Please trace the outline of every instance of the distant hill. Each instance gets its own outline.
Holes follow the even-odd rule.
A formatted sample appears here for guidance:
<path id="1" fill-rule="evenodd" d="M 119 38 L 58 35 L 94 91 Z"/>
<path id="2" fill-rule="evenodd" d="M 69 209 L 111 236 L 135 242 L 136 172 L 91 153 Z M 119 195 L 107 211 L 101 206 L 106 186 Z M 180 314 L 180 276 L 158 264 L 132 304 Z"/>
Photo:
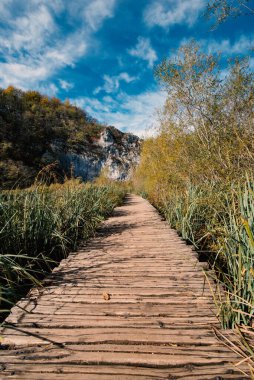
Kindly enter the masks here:
<path id="1" fill-rule="evenodd" d="M 66 176 L 72 175 L 81 177 L 85 180 L 91 180 L 100 174 L 102 168 L 106 167 L 108 174 L 111 178 L 123 180 L 129 177 L 131 168 L 139 161 L 140 145 L 139 138 L 131 134 L 125 134 L 113 127 L 105 126 L 98 122 L 81 109 L 73 105 L 68 101 L 62 102 L 56 98 L 50 98 L 35 91 L 29 91 L 25 92 L 10 86 L 6 89 L 0 89 L 0 188 L 7 188 L 18 186 L 22 187 L 30 185 L 38 175 L 43 176 L 49 181 L 56 180 L 60 181 Z"/>

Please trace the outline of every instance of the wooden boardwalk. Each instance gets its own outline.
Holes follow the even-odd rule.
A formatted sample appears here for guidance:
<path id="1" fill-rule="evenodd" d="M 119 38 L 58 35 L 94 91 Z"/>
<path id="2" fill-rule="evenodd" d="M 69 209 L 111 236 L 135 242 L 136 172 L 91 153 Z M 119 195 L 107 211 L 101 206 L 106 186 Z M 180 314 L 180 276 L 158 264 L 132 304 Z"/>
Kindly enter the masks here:
<path id="1" fill-rule="evenodd" d="M 2 347 L 0 354 L 0 379 L 31 380 L 97 380 L 193 379 L 247 379 L 233 365 L 241 359 L 216 338 L 212 326 L 219 326 L 209 288 L 205 282 L 201 264 L 197 260 L 195 254 L 160 217 L 153 207 L 139 196 L 130 195 L 124 205 L 116 209 L 113 216 L 103 224 L 95 238 L 91 239 L 79 252 L 73 253 L 57 267 L 47 279 L 43 289 L 33 289 L 28 296 L 15 306 L 7 320 L 12 326 L 1 331 Z"/>

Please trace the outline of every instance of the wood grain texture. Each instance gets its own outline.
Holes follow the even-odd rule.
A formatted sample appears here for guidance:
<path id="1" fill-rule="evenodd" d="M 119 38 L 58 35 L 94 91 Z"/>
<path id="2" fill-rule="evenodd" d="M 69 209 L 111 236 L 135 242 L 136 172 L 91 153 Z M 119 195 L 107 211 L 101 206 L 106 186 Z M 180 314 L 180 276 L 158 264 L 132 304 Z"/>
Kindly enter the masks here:
<path id="1" fill-rule="evenodd" d="M 213 326 L 220 328 L 210 290 L 202 270 L 205 264 L 198 262 L 196 253 L 180 239 L 147 201 L 135 195 L 129 195 L 123 206 L 116 209 L 112 217 L 102 224 L 95 237 L 77 252 L 71 254 L 45 279 L 44 288 L 35 288 L 13 308 L 5 323 L 9 325 L 1 330 L 0 379 L 39 380 L 96 380 L 130 379 L 134 380 L 157 379 L 245 379 L 249 377 L 233 364 L 241 360 L 240 356 L 227 348 L 214 334 Z M 226 337 L 233 341 L 234 335 L 229 331 L 223 331 Z"/>

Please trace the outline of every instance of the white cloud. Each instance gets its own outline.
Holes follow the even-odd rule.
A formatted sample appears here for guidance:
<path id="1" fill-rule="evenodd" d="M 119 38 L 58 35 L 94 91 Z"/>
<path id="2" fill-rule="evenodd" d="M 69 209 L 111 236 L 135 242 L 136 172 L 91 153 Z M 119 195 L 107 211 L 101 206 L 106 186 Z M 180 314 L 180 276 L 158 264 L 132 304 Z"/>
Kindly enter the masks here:
<path id="1" fill-rule="evenodd" d="M 1 0 L 0 3 L 0 20 L 5 20 L 10 17 L 10 9 L 8 8 L 10 5 L 10 0 Z"/>
<path id="2" fill-rule="evenodd" d="M 4 61 L 0 63 L 0 86 L 5 87 L 11 84 L 24 89 L 38 89 L 42 87 L 48 89 L 52 94 L 52 87 L 44 85 L 62 68 L 68 66 L 74 67 L 78 59 L 85 55 L 90 45 L 93 37 L 93 33 L 102 25 L 103 20 L 113 15 L 115 0 L 95 0 L 92 2 L 88 0 L 73 0 L 71 3 L 60 0 L 52 0 L 49 2 L 45 0 L 40 0 L 39 5 L 37 0 L 26 0 L 20 8 L 20 0 L 0 0 L 0 10 L 4 10 L 0 17 L 5 27 L 0 30 L 0 54 L 4 57 Z M 60 15 L 64 10 L 71 17 L 70 3 L 77 6 L 83 11 L 77 14 L 75 20 L 76 24 L 76 28 L 66 36 L 61 36 L 61 31 L 56 20 L 56 15 Z M 19 12 L 13 12 L 13 9 L 19 9 Z"/>
<path id="3" fill-rule="evenodd" d="M 105 19 L 113 17 L 113 12 L 116 0 L 92 0 L 94 1 L 89 1 L 88 5 L 85 9 L 84 11 L 84 15 L 85 19 L 88 24 L 93 30 L 97 30 Z"/>
<path id="4" fill-rule="evenodd" d="M 65 40 L 61 40 L 55 43 L 55 45 L 51 48 L 47 48 L 42 59 L 49 62 L 51 67 L 60 68 L 65 66 L 69 66 L 74 67 L 77 60 L 85 54 L 89 43 L 88 37 L 85 37 L 85 32 L 81 31 L 72 34 L 68 36 Z"/>
<path id="5" fill-rule="evenodd" d="M 19 54 L 19 59 L 11 55 L 7 56 L 7 62 L 0 62 L 0 84 L 3 88 L 11 84 L 12 85 L 24 89 L 39 89 L 42 85 L 44 86 L 43 82 L 49 80 L 52 76 L 56 74 L 59 69 L 66 66 L 74 66 L 77 59 L 84 55 L 86 47 L 82 34 L 77 34 L 75 35 L 71 35 L 65 42 L 65 49 L 62 48 L 64 42 L 60 41 L 58 42 L 52 47 L 45 47 L 43 50 L 43 54 L 39 52 L 38 53 L 32 50 L 25 56 Z"/>
<path id="6" fill-rule="evenodd" d="M 142 37 L 138 37 L 138 41 L 135 47 L 131 49 L 128 50 L 128 53 L 133 56 L 137 57 L 144 60 L 149 62 L 148 63 L 149 67 L 153 67 L 154 62 L 157 60 L 157 55 L 155 51 L 152 47 L 149 39 L 147 38 Z"/>
<path id="7" fill-rule="evenodd" d="M 58 92 L 58 89 L 56 85 L 52 83 L 46 83 L 38 86 L 37 90 L 41 92 L 43 94 L 47 94 L 49 96 L 56 96 Z"/>
<path id="8" fill-rule="evenodd" d="M 29 88 L 29 84 L 27 87 L 23 84 L 35 83 L 39 81 L 43 78 L 46 79 L 47 75 L 47 68 L 42 66 L 33 67 L 22 63 L 10 62 L 11 63 L 0 62 L 0 82 L 1 86 L 5 87 L 10 84 L 22 88 Z"/>
<path id="9" fill-rule="evenodd" d="M 61 0 L 41 0 L 41 3 L 44 3 L 46 5 L 56 13 L 58 14 L 59 13 L 64 10 L 64 8 L 65 6 L 63 1 Z M 38 5 L 38 0 L 31 0 L 36 4 L 34 5 Z"/>
<path id="10" fill-rule="evenodd" d="M 196 21 L 201 11 L 205 8 L 207 1 L 205 0 L 159 0 L 161 1 L 155 0 L 145 9 L 144 16 L 144 21 L 149 27 L 158 26 L 165 28 L 178 24 L 186 24 L 191 27 Z"/>
<path id="11" fill-rule="evenodd" d="M 105 97 L 100 101 L 94 98 L 82 97 L 71 100 L 78 106 L 84 108 L 87 112 L 100 121 L 116 127 L 124 131 L 127 131 L 133 133 L 142 137 L 153 134 L 158 124 L 156 110 L 161 108 L 163 106 L 166 99 L 166 93 L 158 90 L 153 91 L 149 91 L 136 95 L 129 95 L 125 93 L 120 93 L 114 100 L 109 96 Z"/>
<path id="12" fill-rule="evenodd" d="M 71 83 L 67 81 L 61 79 L 59 80 L 60 86 L 63 90 L 68 91 L 68 90 L 73 88 L 74 87 L 73 83 Z"/>
<path id="13" fill-rule="evenodd" d="M 15 18 L 10 18 L 7 23 L 8 27 L 8 30 L 2 31 L 0 39 L 0 52 L 7 54 L 11 54 L 16 53 L 22 50 L 21 54 L 28 51 L 33 53 L 33 54 L 43 48 L 47 44 L 50 35 L 55 32 L 55 26 L 54 21 L 48 9 L 43 5 L 41 5 L 29 13 Z"/>
<path id="14" fill-rule="evenodd" d="M 224 39 L 220 41 L 216 40 L 202 40 L 201 43 L 202 46 L 206 47 L 206 49 L 209 53 L 213 53 L 220 52 L 227 55 L 236 54 L 245 54 L 249 52 L 254 46 L 254 40 L 253 36 L 248 36 L 242 35 L 233 43 L 228 39 Z"/>
<path id="15" fill-rule="evenodd" d="M 134 77 L 133 77 L 128 74 L 129 73 L 123 72 L 116 76 L 112 76 L 104 75 L 103 77 L 104 81 L 104 85 L 102 86 L 97 87 L 94 91 L 94 94 L 98 94 L 99 92 L 104 91 L 108 93 L 112 93 L 117 91 L 118 90 L 120 86 L 120 82 L 123 81 L 127 83 L 128 83 L 132 82 L 138 78 Z"/>
<path id="16" fill-rule="evenodd" d="M 224 56 L 237 55 L 247 55 L 251 53 L 254 47 L 254 35 L 240 35 L 234 42 L 229 39 L 211 39 L 213 38 L 207 39 L 201 39 L 197 41 L 197 42 L 201 49 L 207 53 L 211 54 L 220 53 Z M 178 46 L 182 46 L 192 41 L 192 39 L 183 38 Z M 172 57 L 174 56 L 174 52 L 171 56 Z"/>

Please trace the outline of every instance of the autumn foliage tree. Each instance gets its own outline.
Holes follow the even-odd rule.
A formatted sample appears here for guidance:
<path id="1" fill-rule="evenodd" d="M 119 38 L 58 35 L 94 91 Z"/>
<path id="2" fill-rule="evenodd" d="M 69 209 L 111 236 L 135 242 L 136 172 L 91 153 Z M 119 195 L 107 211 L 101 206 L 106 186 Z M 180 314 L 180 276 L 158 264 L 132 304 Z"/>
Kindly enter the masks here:
<path id="1" fill-rule="evenodd" d="M 159 136 L 144 143 L 139 176 L 143 176 L 146 183 L 150 183 L 149 188 L 153 188 L 155 194 L 165 194 L 164 185 L 168 192 L 178 186 L 182 189 L 188 184 L 218 183 L 224 186 L 244 176 L 246 171 L 252 171 L 254 163 L 254 127 L 253 123 L 254 95 L 254 81 L 253 74 L 248 67 L 248 60 L 236 60 L 228 66 L 227 71 L 221 69 L 219 57 L 203 53 L 195 43 L 192 42 L 180 48 L 175 58 L 163 61 L 156 69 L 156 75 L 168 94 L 166 102 L 160 116 L 161 120 Z M 162 192 L 158 192 L 159 188 L 163 188 Z"/>
<path id="2" fill-rule="evenodd" d="M 141 159 L 134 181 L 136 187 L 141 193 L 146 195 L 184 239 L 194 244 L 199 251 L 211 252 L 207 258 L 218 274 L 218 281 L 223 282 L 223 288 L 228 291 L 225 302 L 219 295 L 217 301 L 223 325 L 229 328 L 239 323 L 250 324 L 253 316 L 254 288 L 253 265 L 254 209 L 253 205 L 254 193 L 254 78 L 246 59 L 229 62 L 227 67 L 221 65 L 220 57 L 203 53 L 196 43 L 192 42 L 181 47 L 173 58 L 164 60 L 156 69 L 156 76 L 167 92 L 167 99 L 160 115 L 160 128 L 157 136 L 144 141 L 142 150 Z"/>

